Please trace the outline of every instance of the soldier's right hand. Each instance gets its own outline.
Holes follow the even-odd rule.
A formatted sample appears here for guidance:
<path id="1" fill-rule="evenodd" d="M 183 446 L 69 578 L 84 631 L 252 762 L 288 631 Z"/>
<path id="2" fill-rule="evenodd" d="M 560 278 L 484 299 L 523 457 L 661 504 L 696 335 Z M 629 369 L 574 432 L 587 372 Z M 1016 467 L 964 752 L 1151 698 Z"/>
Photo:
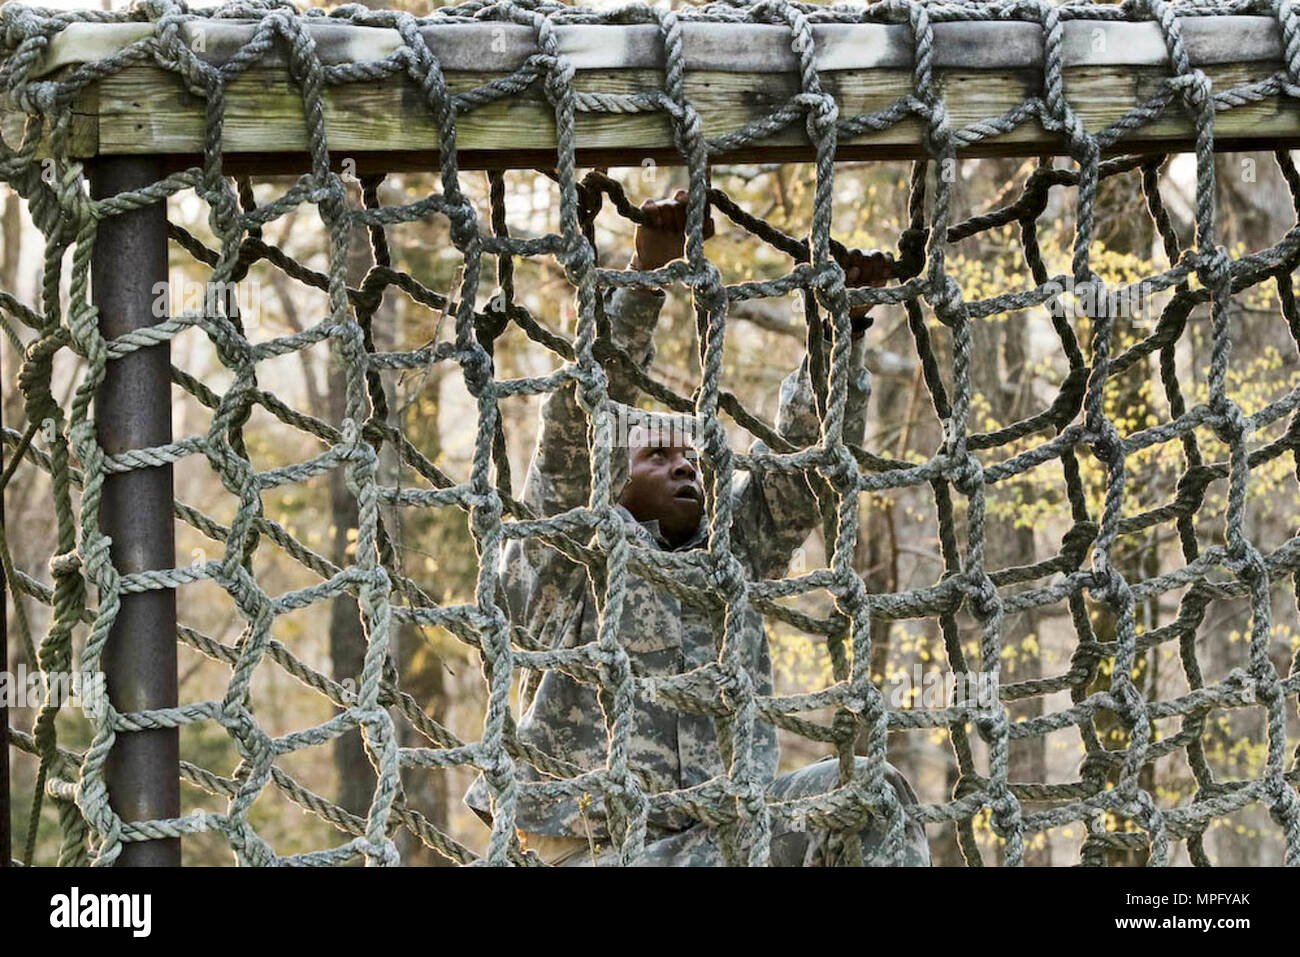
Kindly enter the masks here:
<path id="1" fill-rule="evenodd" d="M 640 206 L 645 221 L 637 226 L 635 237 L 635 253 L 630 265 L 633 269 L 654 270 L 683 255 L 687 212 L 688 196 L 686 190 L 678 190 L 671 199 L 647 200 Z M 703 227 L 703 238 L 708 239 L 714 234 L 714 224 L 711 216 L 707 216 Z"/>
<path id="2" fill-rule="evenodd" d="M 865 251 L 854 247 L 835 257 L 845 273 L 845 284 L 848 289 L 860 288 L 864 286 L 883 287 L 893 274 L 894 260 L 892 253 L 879 250 Z M 850 308 L 850 316 L 854 335 L 861 335 L 871 324 L 871 305 L 861 305 Z"/>

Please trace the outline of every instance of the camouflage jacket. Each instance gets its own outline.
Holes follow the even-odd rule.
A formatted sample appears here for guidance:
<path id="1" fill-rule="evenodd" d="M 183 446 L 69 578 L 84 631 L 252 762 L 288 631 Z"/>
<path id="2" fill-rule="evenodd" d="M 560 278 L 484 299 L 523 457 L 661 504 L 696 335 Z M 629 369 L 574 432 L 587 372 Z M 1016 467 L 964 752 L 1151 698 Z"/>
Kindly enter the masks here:
<path id="1" fill-rule="evenodd" d="M 584 568 L 541 542 L 513 539 L 502 556 L 501 579 L 508 597 L 510 618 L 552 649 L 597 642 L 597 616 L 592 586 Z M 785 576 L 793 550 L 804 543 L 818 519 L 817 499 L 803 474 L 741 472 L 733 486 L 732 549 L 753 580 Z M 716 660 L 719 645 L 707 610 L 685 603 L 629 572 L 619 636 L 636 672 L 645 676 L 676 675 Z M 639 696 L 628 762 L 651 792 L 691 788 L 725 772 L 711 717 L 683 711 Z M 524 500 L 542 515 L 550 516 L 588 503 L 590 481 L 586 418 L 570 385 L 549 395 L 542 408 L 541 431 L 525 483 Z M 517 727 L 520 740 L 589 771 L 606 767 L 608 739 L 597 688 L 548 670 Z M 518 804 L 517 826 L 524 831 L 553 836 L 607 838 L 602 796 L 594 793 L 584 809 L 576 799 L 543 800 L 525 795 Z M 653 334 L 665 297 L 663 291 L 626 289 L 609 291 L 604 301 L 614 337 L 644 369 L 654 358 Z M 781 385 L 776 431 L 800 448 L 815 444 L 820 434 L 807 354 Z M 772 673 L 767 638 L 759 611 L 747 606 L 742 623 L 742 653 L 758 694 L 772 694 Z M 861 445 L 870 384 L 863 337 L 853 343 L 851 380 L 844 427 L 845 441 Z M 769 783 L 776 777 L 778 754 L 775 728 L 759 721 L 754 738 L 754 761 Z M 640 523 L 622 506 L 617 507 L 639 546 L 669 549 L 655 522 Z M 650 814 L 649 837 L 677 831 L 695 823 L 679 812 Z M 624 375 L 610 369 L 608 390 L 611 399 L 634 406 L 638 389 Z M 466 803 L 487 820 L 490 806 L 487 786 L 481 775 L 465 796 Z M 693 538 L 676 550 L 699 548 L 707 544 L 708 515 Z M 532 767 L 517 763 L 520 781 L 544 780 Z M 770 451 L 762 441 L 755 441 L 752 451 Z"/>

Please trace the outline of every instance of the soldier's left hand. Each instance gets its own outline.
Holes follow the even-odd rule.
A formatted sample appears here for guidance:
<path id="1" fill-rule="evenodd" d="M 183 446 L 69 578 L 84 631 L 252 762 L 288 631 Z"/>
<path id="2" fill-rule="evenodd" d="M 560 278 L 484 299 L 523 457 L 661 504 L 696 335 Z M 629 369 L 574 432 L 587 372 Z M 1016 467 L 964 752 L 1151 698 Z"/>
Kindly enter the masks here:
<path id="1" fill-rule="evenodd" d="M 876 287 L 883 287 L 892 275 L 895 260 L 891 253 L 880 250 L 865 251 L 855 248 L 835 257 L 845 273 L 845 285 L 851 289 L 867 286 Z M 850 318 L 854 324 L 854 331 L 858 332 L 870 325 L 869 314 L 872 307 L 868 305 L 860 305 L 850 308 Z"/>

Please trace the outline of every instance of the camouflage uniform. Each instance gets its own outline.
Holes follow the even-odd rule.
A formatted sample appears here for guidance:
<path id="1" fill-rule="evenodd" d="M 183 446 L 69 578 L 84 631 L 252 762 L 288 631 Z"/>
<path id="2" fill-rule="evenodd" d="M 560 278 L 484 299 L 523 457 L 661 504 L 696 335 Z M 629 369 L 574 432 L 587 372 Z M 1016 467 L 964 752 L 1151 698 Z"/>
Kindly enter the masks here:
<path id="1" fill-rule="evenodd" d="M 586 569 L 537 540 L 511 540 L 502 559 L 502 577 L 512 619 L 549 647 L 568 648 L 597 641 L 597 610 Z M 774 579 L 786 575 L 792 552 L 806 540 L 818 517 L 815 496 L 801 473 L 743 474 L 733 488 L 732 550 L 753 579 Z M 639 675 L 668 677 L 715 662 L 719 650 L 707 610 L 683 602 L 629 572 L 619 636 Z M 688 788 L 725 773 L 711 716 L 682 711 L 641 696 L 627 757 L 650 793 Z M 587 770 L 606 766 L 608 740 L 598 688 L 548 670 L 518 728 L 520 740 Z M 586 418 L 570 386 L 550 394 L 543 405 L 541 430 L 523 497 L 540 515 L 553 515 L 588 503 L 589 477 Z M 609 842 L 602 795 L 594 794 L 585 810 L 575 798 L 520 798 L 516 827 L 532 834 Z M 715 830 L 678 811 L 650 812 L 645 864 L 721 864 Z M 654 358 L 653 333 L 666 295 L 661 290 L 609 290 L 604 301 L 615 339 L 645 369 Z M 775 727 L 760 721 L 754 731 L 753 759 L 775 800 L 824 792 L 838 786 L 838 762 L 828 760 L 777 779 L 778 751 Z M 820 430 L 806 354 L 799 367 L 782 382 L 776 430 L 799 448 L 816 444 Z M 759 695 L 772 695 L 772 673 L 767 638 L 759 612 L 748 606 L 743 614 L 741 654 Z M 864 336 L 853 343 L 853 376 L 843 430 L 847 442 L 861 444 L 870 380 L 864 365 Z M 783 833 L 773 822 L 772 863 L 826 863 L 821 833 Z M 670 550 L 655 521 L 641 523 L 619 505 L 635 545 Z M 929 854 L 922 825 L 908 823 L 908 863 L 929 865 Z M 625 374 L 609 369 L 610 399 L 633 406 L 638 391 Z M 465 796 L 468 805 L 489 819 L 490 796 L 481 775 Z M 904 805 L 917 802 L 907 782 L 891 766 L 886 773 Z M 702 547 L 708 538 L 707 515 L 694 536 L 675 550 Z M 868 862 L 879 848 L 880 835 L 869 829 L 861 834 Z M 518 779 L 525 782 L 544 779 L 521 762 Z M 590 853 L 568 863 L 591 863 Z M 760 440 L 753 451 L 769 451 Z"/>

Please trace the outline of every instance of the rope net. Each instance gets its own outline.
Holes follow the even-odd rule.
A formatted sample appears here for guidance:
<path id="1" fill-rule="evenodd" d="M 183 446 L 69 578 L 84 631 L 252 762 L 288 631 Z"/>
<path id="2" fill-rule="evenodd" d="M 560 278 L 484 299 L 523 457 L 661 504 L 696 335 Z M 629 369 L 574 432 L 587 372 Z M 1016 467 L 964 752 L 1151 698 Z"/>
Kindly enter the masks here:
<path id="1" fill-rule="evenodd" d="M 74 631 L 85 636 L 75 668 L 96 673 L 122 596 L 211 582 L 228 593 L 245 625 L 233 646 L 181 624 L 178 641 L 230 670 L 223 696 L 130 714 L 101 701 L 85 713 L 88 748 L 60 748 L 52 702 L 14 743 L 39 757 L 38 796 L 58 807 L 64 864 L 113 864 L 128 841 L 211 832 L 247 864 L 397 864 L 399 829 L 455 862 L 538 864 L 513 829 L 521 794 L 604 794 L 622 863 L 638 859 L 650 809 L 680 809 L 719 828 L 727 861 L 765 864 L 773 820 L 844 832 L 881 819 L 900 852 L 904 816 L 955 826 L 967 862 L 982 862 L 972 823 L 983 814 L 1016 865 L 1033 835 L 1081 821 L 1084 863 L 1105 863 L 1110 851 L 1141 849 L 1158 865 L 1183 841 L 1194 864 L 1209 864 L 1203 838 L 1213 820 L 1259 804 L 1283 831 L 1287 863 L 1300 864 L 1300 772 L 1286 738 L 1300 683 L 1295 661 L 1284 676 L 1269 653 L 1273 584 L 1300 571 L 1300 538 L 1263 553 L 1243 531 L 1250 472 L 1285 456 L 1300 462 L 1300 390 L 1247 415 L 1228 395 L 1231 296 L 1272 282 L 1293 335 L 1300 338 L 1291 274 L 1300 252 L 1296 228 L 1267 249 L 1234 259 L 1215 238 L 1214 115 L 1273 95 L 1300 96 L 1300 23 L 1289 2 L 932 5 L 892 0 L 864 8 L 817 7 L 775 0 L 672 12 L 636 4 L 606 13 L 535 2 L 471 3 L 421 17 L 349 6 L 326 13 L 244 1 L 201 12 L 156 0 L 119 13 L 3 7 L 0 86 L 30 117 L 21 143 L 0 152 L 0 177 L 23 197 L 46 242 L 39 304 L 0 293 L 7 339 L 19 351 L 27 428 L 5 430 L 6 484 L 22 462 L 48 470 L 58 525 L 51 585 L 3 559 L 16 617 L 31 600 L 53 607 L 40 642 L 23 630 L 29 658 L 49 673 L 71 669 Z M 697 318 L 700 382 L 689 395 L 633 368 L 643 392 L 671 412 L 693 416 L 709 485 L 709 547 L 670 556 L 631 545 L 615 510 L 605 366 L 622 360 L 596 305 L 603 288 L 689 286 Z M 212 244 L 170 223 L 171 242 L 208 268 L 211 283 L 238 282 L 258 262 L 328 296 L 325 318 L 294 334 L 254 342 L 223 302 L 108 341 L 101 334 L 87 279 L 98 222 L 190 192 L 207 204 Z M 746 603 L 827 643 L 834 682 L 808 695 L 758 696 L 727 639 L 712 664 L 649 684 L 634 672 L 612 626 L 629 571 L 706 608 L 731 609 Z M 68 158 L 72 100 L 81 89 L 139 62 L 176 72 L 208 105 L 203 163 L 140 189 L 92 200 L 85 166 Z M 605 201 L 634 221 L 641 212 L 602 171 L 580 176 L 573 151 L 576 113 L 658 111 L 670 117 L 689 182 L 685 256 L 654 272 L 601 268 L 591 228 Z M 441 127 L 440 190 L 413 203 L 381 205 L 379 175 L 363 179 L 363 205 L 354 208 L 331 161 L 321 99 L 329 86 L 405 73 Z M 457 165 L 455 118 L 538 83 L 555 107 L 560 229 L 538 238 L 513 238 L 506 229 L 504 173 L 491 172 L 491 222 L 480 222 Z M 809 356 L 831 335 L 830 367 L 814 369 L 823 429 L 815 447 L 794 448 L 720 385 L 729 304 L 804 293 Z M 852 305 L 902 306 L 944 442 L 924 463 L 896 460 L 842 442 Z M 846 289 L 831 221 L 837 140 L 917 117 L 930 159 L 916 163 L 893 283 L 883 288 Z M 785 25 L 801 64 L 801 92 L 762 122 L 710 141 L 684 91 L 680 26 L 686 20 Z M 225 549 L 220 558 L 126 576 L 114 569 L 99 518 L 106 476 L 203 458 L 239 504 L 227 523 L 178 502 L 175 517 Z M 211 340 L 227 372 L 224 390 L 173 366 L 172 383 L 212 411 L 209 430 L 159 447 L 109 455 L 97 441 L 92 400 L 110 362 L 197 328 Z M 224 87 L 276 43 L 289 50 L 287 77 L 301 93 L 312 167 L 271 201 L 256 204 L 251 181 L 222 173 Z M 931 63 L 935 22 L 1015 19 L 1042 25 L 1044 89 L 1009 113 L 952 129 Z M 1090 342 L 1081 345 L 1059 292 L 1101 280 L 1091 265 L 1099 184 L 1137 175 L 1170 264 L 1118 292 L 1169 297 L 1152 332 L 1121 350 L 1108 298 L 1092 298 Z M 590 503 L 559 516 L 534 515 L 511 491 L 499 402 L 545 394 L 575 382 L 592 436 Z M 804 472 L 815 482 L 828 528 L 828 567 L 772 581 L 749 580 L 728 547 L 732 474 L 750 469 Z M 241 759 L 228 775 L 183 760 L 183 781 L 227 800 L 226 810 L 126 823 L 109 805 L 104 762 L 120 735 L 204 723 L 225 729 Z M 1071 18 L 1147 20 L 1158 25 L 1169 50 L 1170 76 L 1118 123 L 1089 134 L 1064 95 L 1062 25 Z M 972 430 L 972 324 L 1014 310 L 1033 310 L 1051 325 L 1070 368 L 1051 406 L 992 433 Z M 589 567 L 604 609 L 597 643 L 553 650 L 507 620 L 493 559 L 510 539 L 537 538 Z M 816 155 L 813 215 L 806 239 L 784 234 L 710 184 L 710 156 L 753 143 L 792 123 L 803 123 Z M 905 24 L 915 39 L 914 91 L 877 114 L 843 116 L 814 69 L 814 23 Z M 861 495 L 929 486 L 944 568 L 933 585 L 897 592 L 871 593 L 854 567 Z M 577 769 L 519 742 L 508 702 L 513 680 L 557 668 L 608 692 L 609 766 Z M 389 643 L 400 624 L 439 626 L 480 653 L 488 701 L 480 739 L 462 741 L 402 688 Z M 391 421 L 380 373 L 455 363 L 478 410 L 470 476 L 459 482 L 417 449 Z M 923 710 L 894 707 L 870 674 L 873 625 L 937 617 L 953 673 L 978 672 L 997 692 L 994 701 Z M 677 708 L 715 716 L 729 773 L 678 792 L 646 793 L 624 752 L 638 699 L 649 693 Z M 963 149 L 1032 121 L 1062 136 L 1076 168 L 1057 170 L 1045 156 L 1013 200 L 989 213 L 954 223 L 951 178 L 936 174 Z M 1074 523 L 1055 556 L 1026 566 L 987 567 L 989 487 L 1059 461 Z M 568 23 L 648 23 L 661 29 L 666 64 L 661 91 L 630 95 L 576 93 L 554 29 Z M 445 605 L 403 571 L 385 509 L 463 509 L 480 559 L 473 601 Z M 1283 70 L 1237 89 L 1215 90 L 1182 48 L 1180 15 L 1273 15 L 1287 52 Z M 485 21 L 521 23 L 535 30 L 538 54 L 507 79 L 453 94 L 417 29 L 431 24 Z M 264 512 L 263 494 L 342 468 L 360 516 L 351 564 L 331 563 Z M 1182 249 L 1155 185 L 1166 156 L 1101 157 L 1124 136 L 1168 110 L 1183 110 L 1196 127 L 1195 246 Z M 368 645 L 355 688 L 313 667 L 271 635 L 277 617 L 348 594 L 356 598 Z M 408 804 L 400 771 L 459 767 L 484 771 L 496 809 L 486 853 L 481 858 Z M 843 784 L 827 795 L 771 804 L 745 752 L 760 721 L 835 748 Z M 353 814 L 307 789 L 276 761 L 359 728 L 378 779 L 366 815 Z M 342 355 L 346 412 L 339 424 L 299 411 L 259 385 L 259 365 L 330 340 Z M 949 800 L 902 808 L 882 774 L 889 732 L 945 730 L 961 777 Z M 1064 602 L 1078 638 L 1068 671 L 1030 680 L 1004 681 L 1003 637 L 1011 617 Z M 946 266 L 953 243 L 1014 225 L 1034 287 L 969 301 Z M 442 216 L 463 265 L 459 289 L 448 297 L 392 266 L 387 229 Z M 1263 772 L 1247 780 L 1217 781 L 1203 752 L 1203 732 L 1216 713 L 1260 708 L 1267 736 Z M 710 208 L 792 260 L 779 279 L 726 284 L 703 250 Z M 72 23 L 153 22 L 152 36 L 51 79 L 32 75 L 53 37 Z M 327 722 L 273 737 L 254 713 L 253 675 L 275 667 L 330 701 L 337 713 Z M 256 829 L 250 807 L 269 788 L 341 831 L 337 846 L 280 856 Z M 1207 606 L 1222 599 L 1249 603 L 1249 664 L 1212 683 L 1203 680 L 1196 653 Z M 522 305 L 514 284 L 518 261 L 553 256 L 576 292 L 577 336 L 556 335 Z M 1108 381 L 1155 355 L 1172 419 L 1121 435 L 1103 401 Z M 304 25 L 320 18 L 399 30 L 404 44 L 384 61 L 323 66 Z M 454 320 L 454 338 L 405 352 L 376 348 L 373 318 L 387 292 Z M 1073 727 L 1086 753 L 1077 779 L 1060 784 L 1017 779 L 1012 744 Z M 1125 506 L 1129 458 L 1163 443 L 1176 443 L 1183 474 L 1170 501 L 1135 512 Z M 244 442 L 255 410 L 318 439 L 320 454 L 282 468 L 255 470 Z M 304 204 L 315 207 L 330 238 L 327 271 L 310 270 L 264 239 L 263 228 Z M 1123 541 L 1162 524 L 1177 528 L 1183 567 L 1133 581 L 1112 560 Z M 1173 360 L 1194 308 L 1210 306 L 1209 401 L 1187 406 Z M 1077 224 L 1069 276 L 1048 275 L 1036 228 L 1054 190 L 1074 191 Z M 207 17 L 257 20 L 254 39 L 219 67 L 194 54 L 177 28 Z M 563 361 L 552 374 L 504 380 L 494 375 L 493 342 L 514 327 Z M 1188 691 L 1168 700 L 1148 700 L 1132 680 L 1137 658 L 1161 644 L 1177 645 Z M 312 585 L 272 596 L 254 574 L 254 554 L 271 543 L 317 577 Z M 1195 777 L 1195 792 L 1172 806 L 1151 791 L 1143 767 L 1182 751 Z M 1204 548 L 1193 525 L 1209 487 L 1227 482 L 1224 541 Z M 1150 631 L 1138 627 L 1136 603 L 1183 588 L 1176 618 Z M 1091 513 L 1080 476 L 1080 453 L 1096 456 L 1107 476 L 1103 508 Z M 345 281 L 351 230 L 368 230 L 372 262 L 357 287 Z M 1068 691 L 1070 706 L 1012 722 L 1007 704 Z M 732 450 L 720 420 L 723 412 L 774 450 L 749 456 Z M 58 358 L 82 359 L 85 373 L 66 402 L 51 387 Z M 424 480 L 418 488 L 383 484 L 380 457 L 390 454 Z M 805 615 L 783 600 L 820 591 L 835 597 L 829 615 Z M 1114 640 L 1096 637 L 1086 598 L 1115 616 Z M 979 622 L 978 653 L 971 659 L 958 637 L 959 612 Z M 1211 430 L 1229 451 L 1226 461 L 1205 461 L 1197 430 Z M 1300 215 L 1300 177 L 1287 151 L 1275 155 Z M 1118 719 L 1128 738 L 1109 750 L 1098 727 L 1104 714 Z M 928 316 L 951 337 L 950 361 L 939 359 Z M 1251 449 L 1251 436 L 1286 418 L 1283 436 Z M 987 464 L 980 456 L 1028 438 L 1025 451 Z M 516 781 L 523 762 L 547 776 L 541 784 Z M 422 736 L 422 747 L 399 746 L 400 724 Z M 853 772 L 856 740 L 876 770 Z M 987 771 L 976 767 L 974 736 L 987 744 Z"/>

